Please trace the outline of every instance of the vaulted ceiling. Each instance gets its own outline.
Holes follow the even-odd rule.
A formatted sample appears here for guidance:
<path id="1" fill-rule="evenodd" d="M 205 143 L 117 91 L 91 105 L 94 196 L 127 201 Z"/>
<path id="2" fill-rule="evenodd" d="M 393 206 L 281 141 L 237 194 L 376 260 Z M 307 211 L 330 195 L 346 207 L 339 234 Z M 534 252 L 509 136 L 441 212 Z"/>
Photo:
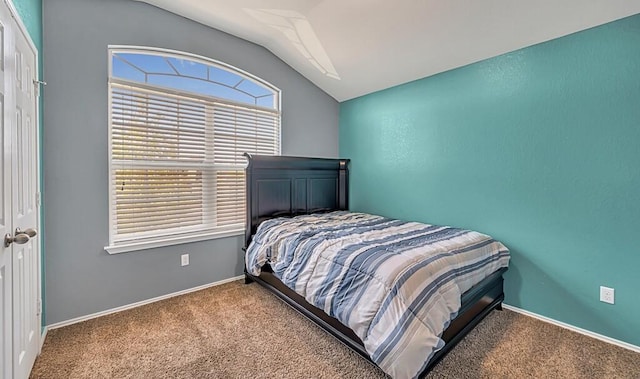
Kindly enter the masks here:
<path id="1" fill-rule="evenodd" d="M 640 12 L 640 0 L 371 0 L 139 0 L 264 46 L 337 100 L 342 101 L 448 70 L 635 14 Z"/>

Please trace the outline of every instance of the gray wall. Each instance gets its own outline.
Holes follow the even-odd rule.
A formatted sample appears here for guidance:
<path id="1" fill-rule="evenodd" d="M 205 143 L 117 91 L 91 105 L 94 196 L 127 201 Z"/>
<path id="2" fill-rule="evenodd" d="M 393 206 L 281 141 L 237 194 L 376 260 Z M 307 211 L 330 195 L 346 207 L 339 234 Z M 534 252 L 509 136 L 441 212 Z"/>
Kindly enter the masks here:
<path id="1" fill-rule="evenodd" d="M 283 111 L 282 122 L 282 154 L 289 155 L 336 157 L 338 149 L 338 103 L 264 48 L 143 3 L 127 0 L 48 0 L 44 2 L 44 78 L 48 83 L 44 93 L 44 196 L 45 217 L 46 325 L 236 276 L 242 273 L 241 236 L 113 255 L 107 254 L 102 248 L 108 244 L 108 172 L 107 45 L 114 44 L 152 46 L 189 52 L 216 59 L 247 71 L 274 84 L 282 90 Z M 180 268 L 180 253 L 190 253 L 191 265 Z"/>

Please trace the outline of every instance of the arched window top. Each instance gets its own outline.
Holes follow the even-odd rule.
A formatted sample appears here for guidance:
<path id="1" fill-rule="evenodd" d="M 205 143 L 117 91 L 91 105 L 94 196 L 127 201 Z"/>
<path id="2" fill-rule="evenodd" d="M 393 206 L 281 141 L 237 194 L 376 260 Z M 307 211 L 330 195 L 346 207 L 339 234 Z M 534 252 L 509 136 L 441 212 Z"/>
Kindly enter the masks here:
<path id="1" fill-rule="evenodd" d="M 279 110 L 279 90 L 268 83 L 231 66 L 210 59 L 188 54 L 165 50 L 138 48 L 111 48 L 111 77 L 160 87 L 173 89 L 178 91 L 213 97 L 256 106 Z"/>

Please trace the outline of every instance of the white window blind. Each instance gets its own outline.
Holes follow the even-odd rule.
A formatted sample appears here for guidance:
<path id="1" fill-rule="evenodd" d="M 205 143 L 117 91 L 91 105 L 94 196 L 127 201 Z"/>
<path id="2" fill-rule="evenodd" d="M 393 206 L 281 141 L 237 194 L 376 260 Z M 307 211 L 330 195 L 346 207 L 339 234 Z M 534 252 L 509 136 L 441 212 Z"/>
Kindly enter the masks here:
<path id="1" fill-rule="evenodd" d="M 167 90 L 149 85 L 115 78 L 110 79 L 111 122 L 111 185 L 111 245 L 196 233 L 212 233 L 243 229 L 245 221 L 245 187 L 244 168 L 247 162 L 242 153 L 277 155 L 280 151 L 280 110 L 173 90 Z"/>

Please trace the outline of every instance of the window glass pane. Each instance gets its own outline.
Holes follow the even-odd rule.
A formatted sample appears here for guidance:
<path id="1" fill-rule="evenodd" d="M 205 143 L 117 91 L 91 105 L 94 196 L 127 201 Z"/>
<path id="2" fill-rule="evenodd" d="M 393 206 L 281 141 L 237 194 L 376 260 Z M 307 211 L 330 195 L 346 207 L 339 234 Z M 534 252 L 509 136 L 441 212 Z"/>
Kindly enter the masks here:
<path id="1" fill-rule="evenodd" d="M 173 67 L 176 68 L 180 75 L 181 75 L 199 78 L 207 81 L 207 66 L 201 63 L 190 60 L 173 58 L 167 58 Z"/>
<path id="2" fill-rule="evenodd" d="M 275 108 L 274 100 L 274 96 L 273 95 L 269 95 L 269 96 L 260 97 L 256 99 L 256 105 L 271 108 Z"/>
<path id="3" fill-rule="evenodd" d="M 218 171 L 216 174 L 216 191 L 218 195 L 216 199 L 216 204 L 218 209 L 222 210 L 217 218 L 218 226 L 232 225 L 244 222 L 245 212 L 245 178 L 244 171 L 237 170 L 235 171 Z"/>
<path id="4" fill-rule="evenodd" d="M 124 62 L 116 57 L 113 57 L 112 62 L 112 75 L 115 77 L 141 82 L 145 81 L 144 73 L 134 68 L 130 65 Z"/>
<path id="5" fill-rule="evenodd" d="M 202 173 L 198 171 L 177 169 L 171 170 L 153 169 L 121 169 L 115 171 L 116 217 L 117 223 L 116 227 L 119 234 L 138 233 L 153 230 L 160 230 L 201 224 L 203 216 L 202 203 L 203 199 L 202 178 Z"/>
<path id="6" fill-rule="evenodd" d="M 257 84 L 250 80 L 244 79 L 236 88 L 240 89 L 245 92 L 246 92 L 255 97 L 258 97 L 268 95 L 272 93 L 272 91 L 265 87 Z"/>
<path id="7" fill-rule="evenodd" d="M 216 82 L 233 87 L 242 81 L 243 79 L 242 77 L 236 74 L 221 69 L 216 67 L 210 66 L 209 69 L 209 79 Z"/>
<path id="8" fill-rule="evenodd" d="M 116 53 L 117 56 L 139 68 L 141 70 L 147 73 L 156 73 L 175 74 L 175 72 L 168 64 L 166 60 L 162 57 L 155 55 L 144 54 L 122 53 Z"/>

